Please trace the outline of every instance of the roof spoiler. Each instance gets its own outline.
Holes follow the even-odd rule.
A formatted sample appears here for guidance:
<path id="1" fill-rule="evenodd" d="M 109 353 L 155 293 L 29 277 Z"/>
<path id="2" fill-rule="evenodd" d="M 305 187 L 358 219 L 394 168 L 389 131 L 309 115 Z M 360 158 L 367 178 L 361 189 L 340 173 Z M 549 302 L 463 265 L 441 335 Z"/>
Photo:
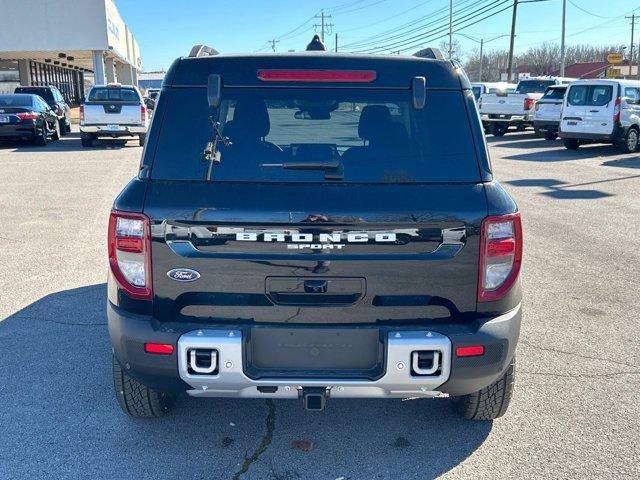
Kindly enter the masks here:
<path id="1" fill-rule="evenodd" d="M 188 56 L 190 58 L 194 58 L 208 56 L 214 56 L 219 54 L 219 52 L 211 47 L 201 44 L 199 44 L 192 47 Z"/>
<path id="2" fill-rule="evenodd" d="M 432 47 L 428 47 L 418 51 L 413 54 L 413 56 L 417 57 L 433 59 L 438 60 L 444 60 L 444 56 L 442 52 L 439 48 Z"/>

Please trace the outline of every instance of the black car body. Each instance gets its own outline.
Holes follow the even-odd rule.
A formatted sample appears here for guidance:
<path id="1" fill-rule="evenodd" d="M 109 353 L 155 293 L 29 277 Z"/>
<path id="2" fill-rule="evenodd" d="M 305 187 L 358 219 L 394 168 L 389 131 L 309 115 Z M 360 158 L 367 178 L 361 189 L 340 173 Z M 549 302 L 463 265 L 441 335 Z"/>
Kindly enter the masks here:
<path id="1" fill-rule="evenodd" d="M 465 74 L 453 62 L 403 56 L 373 56 L 307 52 L 277 55 L 222 55 L 178 59 L 166 74 L 138 174 L 115 200 L 109 230 L 108 324 L 114 355 L 114 379 L 119 403 L 128 414 L 152 416 L 168 411 L 173 395 L 282 398 L 304 398 L 306 408 L 321 409 L 328 397 L 424 397 L 448 393 L 466 418 L 494 419 L 506 410 L 513 380 L 514 356 L 520 326 L 522 233 L 516 204 L 494 178 L 474 97 Z"/>
<path id="2" fill-rule="evenodd" d="M 49 139 L 57 140 L 60 135 L 58 120 L 56 114 L 40 96 L 29 94 L 6 94 L 0 96 L 0 140 L 30 140 L 39 145 L 46 145 Z"/>
<path id="3" fill-rule="evenodd" d="M 14 93 L 19 94 L 31 94 L 38 95 L 43 98 L 52 109 L 56 115 L 59 123 L 60 130 L 60 134 L 64 136 L 71 131 L 71 108 L 60 91 L 54 86 L 20 86 L 16 88 Z"/>

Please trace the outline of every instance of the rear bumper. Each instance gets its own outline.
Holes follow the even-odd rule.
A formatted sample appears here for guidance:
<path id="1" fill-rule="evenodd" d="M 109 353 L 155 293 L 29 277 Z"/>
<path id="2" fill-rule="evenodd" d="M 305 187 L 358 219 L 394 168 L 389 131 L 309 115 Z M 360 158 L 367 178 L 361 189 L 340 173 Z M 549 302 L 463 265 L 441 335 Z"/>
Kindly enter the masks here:
<path id="1" fill-rule="evenodd" d="M 513 125 L 524 123 L 531 123 L 533 118 L 531 114 L 506 115 L 498 114 L 482 114 L 481 118 L 485 122 L 492 122 L 507 123 Z"/>
<path id="2" fill-rule="evenodd" d="M 556 133 L 559 129 L 559 121 L 547 120 L 534 120 L 533 123 L 534 127 L 540 130 L 547 131 L 556 131 Z"/>
<path id="3" fill-rule="evenodd" d="M 140 126 L 134 125 L 118 125 L 122 130 L 109 130 L 106 125 L 80 125 L 80 133 L 88 133 L 100 136 L 108 136 L 112 137 L 127 136 L 133 136 L 147 133 L 147 126 L 141 125 Z"/>
<path id="4" fill-rule="evenodd" d="M 0 125 L 0 138 L 4 139 L 8 139 L 31 138 L 36 136 L 39 132 L 36 125 L 30 126 L 18 125 L 16 124 L 12 125 L 8 125 Z"/>
<path id="5" fill-rule="evenodd" d="M 244 339 L 252 327 L 245 325 L 190 324 L 159 322 L 149 316 L 126 313 L 109 303 L 107 308 L 109 332 L 114 354 L 130 376 L 157 390 L 176 393 L 185 392 L 195 396 L 297 398 L 302 387 L 329 387 L 331 397 L 426 397 L 446 393 L 454 396 L 473 393 L 491 384 L 503 374 L 514 355 L 521 324 L 521 306 L 497 317 L 480 319 L 467 325 L 445 324 L 422 327 L 415 324 L 389 327 L 375 326 L 386 340 L 383 375 L 376 379 L 308 378 L 304 376 L 252 379 L 245 372 Z M 190 375 L 187 366 L 189 348 L 214 348 L 218 353 L 218 371 L 211 375 Z M 439 368 L 433 375 L 419 376 L 412 375 L 412 351 L 426 351 L 440 352 Z M 175 348 L 171 355 L 147 354 L 143 345 L 148 342 L 170 344 Z M 484 345 L 484 355 L 472 357 L 456 357 L 457 346 Z"/>

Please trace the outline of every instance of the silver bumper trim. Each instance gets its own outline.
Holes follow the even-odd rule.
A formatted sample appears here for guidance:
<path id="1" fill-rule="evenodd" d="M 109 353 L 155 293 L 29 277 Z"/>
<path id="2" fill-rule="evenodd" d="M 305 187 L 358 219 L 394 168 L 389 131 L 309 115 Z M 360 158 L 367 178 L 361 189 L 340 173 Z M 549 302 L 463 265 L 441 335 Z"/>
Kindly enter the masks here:
<path id="1" fill-rule="evenodd" d="M 215 397 L 272 398 L 298 398 L 300 390 L 304 387 L 327 387 L 332 398 L 386 398 L 427 397 L 439 395 L 438 387 L 447 381 L 450 375 L 452 350 L 451 341 L 445 335 L 425 330 L 388 332 L 385 374 L 376 381 L 335 379 L 308 379 L 302 378 L 253 380 L 245 375 L 243 369 L 243 345 L 242 332 L 238 330 L 216 330 L 202 329 L 183 334 L 178 341 L 178 367 L 180 376 L 191 388 L 186 392 L 192 396 Z M 213 349 L 217 351 L 218 370 L 215 375 L 189 373 L 189 352 L 194 349 Z M 413 351 L 432 351 L 438 354 L 439 365 L 432 374 L 412 375 L 412 355 Z M 258 387 L 274 387 L 278 387 L 274 393 L 259 392 Z"/>

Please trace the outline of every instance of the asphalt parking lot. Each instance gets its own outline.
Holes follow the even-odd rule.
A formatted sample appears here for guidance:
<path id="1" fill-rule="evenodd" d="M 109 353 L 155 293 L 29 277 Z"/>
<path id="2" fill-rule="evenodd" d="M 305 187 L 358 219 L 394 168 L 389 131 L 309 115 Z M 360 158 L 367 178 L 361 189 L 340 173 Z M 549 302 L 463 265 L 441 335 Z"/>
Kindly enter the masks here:
<path id="1" fill-rule="evenodd" d="M 516 478 L 636 478 L 640 476 L 638 431 L 640 415 L 640 288 L 636 282 L 640 274 L 640 154 L 621 155 L 611 146 L 592 146 L 566 152 L 559 141 L 547 142 L 522 132 L 489 139 L 495 172 L 521 206 L 526 244 L 523 275 L 526 310 L 518 356 L 516 395 L 506 416 L 492 423 L 471 423 L 458 419 L 449 409 L 447 399 L 417 400 L 332 400 L 324 413 L 305 412 L 299 402 L 281 401 L 182 398 L 170 417 L 150 421 L 129 419 L 120 412 L 111 388 L 110 353 L 105 323 L 106 233 L 108 213 L 114 196 L 136 172 L 141 150 L 134 142 L 111 141 L 83 151 L 77 133 L 42 148 L 0 144 L 0 479 L 47 478 L 343 479 Z"/>

